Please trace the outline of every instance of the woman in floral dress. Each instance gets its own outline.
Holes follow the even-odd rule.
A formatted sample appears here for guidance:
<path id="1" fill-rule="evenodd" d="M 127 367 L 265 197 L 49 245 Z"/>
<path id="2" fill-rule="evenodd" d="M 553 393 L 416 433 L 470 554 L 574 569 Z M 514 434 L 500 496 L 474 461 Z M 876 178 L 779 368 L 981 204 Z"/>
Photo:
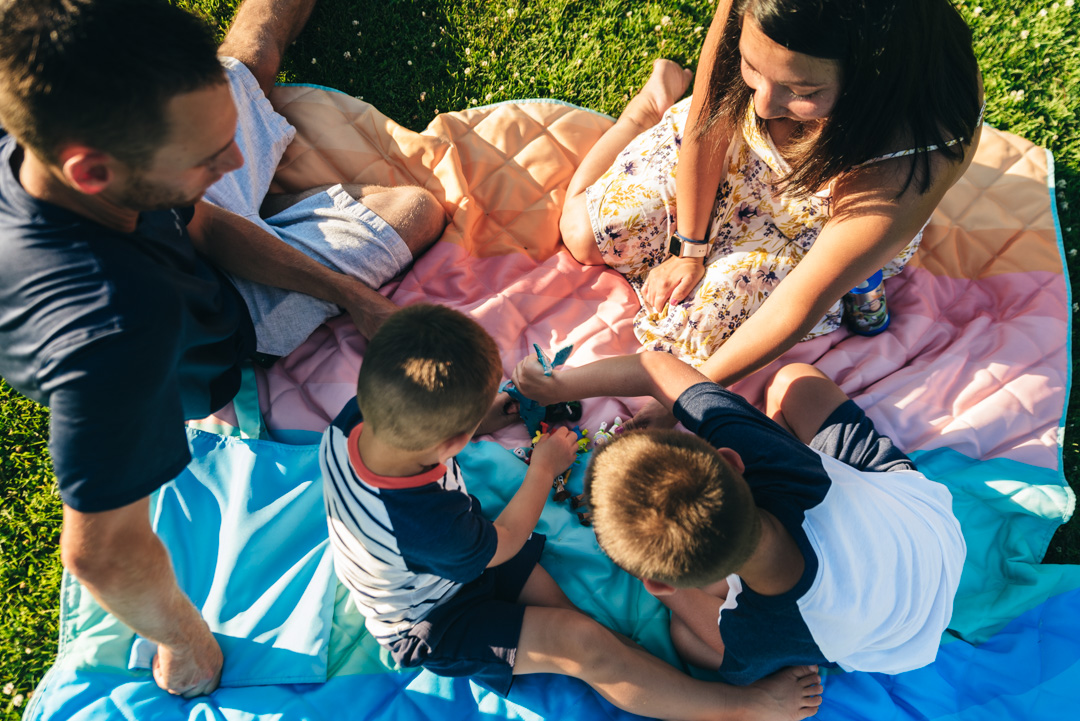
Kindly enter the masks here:
<path id="1" fill-rule="evenodd" d="M 561 222 L 565 245 L 582 264 L 608 264 L 625 275 L 643 301 L 634 328 L 645 348 L 669 351 L 721 384 L 729 384 L 767 365 L 800 340 L 833 331 L 840 325 L 842 294 L 883 268 L 886 278 L 900 271 L 918 247 L 922 231 L 938 202 L 969 165 L 978 143 L 983 93 L 968 27 L 947 0 L 720 0 L 703 48 L 693 96 L 673 105 L 689 84 L 690 72 L 667 60 L 656 61 L 651 78 L 583 161 L 570 184 Z M 651 404 L 634 417 L 639 426 L 673 421 Z"/>

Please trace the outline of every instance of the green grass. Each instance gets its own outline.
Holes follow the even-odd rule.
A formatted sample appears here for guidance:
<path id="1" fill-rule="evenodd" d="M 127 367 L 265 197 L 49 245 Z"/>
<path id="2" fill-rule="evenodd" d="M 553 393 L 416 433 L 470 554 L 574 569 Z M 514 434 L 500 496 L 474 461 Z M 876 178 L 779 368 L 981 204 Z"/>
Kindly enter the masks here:
<path id="1" fill-rule="evenodd" d="M 649 2 L 622 0 L 490 0 L 389 0 L 359 3 L 354 0 L 321 0 L 306 28 L 286 58 L 281 79 L 330 86 L 361 97 L 410 129 L 422 129 L 437 113 L 514 98 L 556 98 L 614 115 L 646 78 L 651 58 L 668 57 L 693 66 L 714 6 L 705 0 Z M 988 122 L 1053 150 L 1057 162 L 1057 198 L 1071 278 L 1079 278 L 1080 205 L 1080 87 L 1080 9 L 1061 0 L 1037 5 L 1026 0 L 988 0 L 959 3 L 974 30 L 986 88 Z M 28 696 L 55 655 L 60 569 L 57 549 L 61 512 L 48 467 L 46 413 L 0 384 L 0 689 L 0 721 L 19 717 L 14 699 Z M 1065 472 L 1074 488 L 1080 488 L 1079 405 L 1072 402 L 1069 409 L 1064 459 Z M 1047 561 L 1080 563 L 1080 522 L 1073 521 L 1056 534 Z M 182 6 L 197 9 L 223 32 L 237 4 L 236 0 L 176 0 Z"/>

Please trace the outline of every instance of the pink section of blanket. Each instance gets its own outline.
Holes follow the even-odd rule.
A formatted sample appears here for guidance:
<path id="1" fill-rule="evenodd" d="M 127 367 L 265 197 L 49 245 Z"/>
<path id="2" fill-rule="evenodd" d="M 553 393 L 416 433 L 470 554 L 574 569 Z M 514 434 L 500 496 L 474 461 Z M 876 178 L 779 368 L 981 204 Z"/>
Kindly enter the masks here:
<path id="1" fill-rule="evenodd" d="M 909 451 L 947 446 L 975 458 L 1005 457 L 1044 467 L 1058 467 L 1059 430 L 1068 383 L 1068 295 L 1049 198 L 1045 152 L 1019 138 L 987 128 L 972 168 L 945 199 L 929 227 L 923 248 L 904 273 L 886 283 L 893 325 L 874 339 L 852 336 L 843 330 L 798 346 L 777 363 L 799 360 L 817 363 L 863 406 L 883 431 Z M 579 266 L 558 243 L 558 214 L 573 168 L 611 121 L 585 111 L 557 104 L 506 104 L 440 116 L 421 134 L 401 128 L 361 101 L 339 94 L 307 88 L 277 88 L 272 100 L 300 131 L 279 169 L 277 188 L 291 190 L 329 182 L 413 183 L 425 186 L 443 201 L 452 221 L 443 239 L 383 293 L 402 305 L 423 301 L 442 303 L 473 315 L 500 344 L 505 373 L 537 343 L 551 350 L 573 342 L 569 366 L 639 349 L 630 325 L 638 302 L 623 278 L 611 270 Z M 352 395 L 366 342 L 346 318 L 337 318 L 260 378 L 260 397 L 269 428 L 322 430 Z M 640 403 L 637 399 L 586 400 L 583 426 L 595 430 L 600 422 L 628 416 Z M 733 387 L 758 403 L 767 369 Z M 508 447 L 527 443 L 523 427 L 502 432 L 497 439 Z"/>

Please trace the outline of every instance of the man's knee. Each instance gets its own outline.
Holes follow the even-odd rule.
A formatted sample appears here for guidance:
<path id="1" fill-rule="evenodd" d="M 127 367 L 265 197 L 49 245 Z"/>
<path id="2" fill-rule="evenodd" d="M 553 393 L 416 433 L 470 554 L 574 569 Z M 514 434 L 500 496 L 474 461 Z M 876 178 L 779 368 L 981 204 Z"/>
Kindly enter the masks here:
<path id="1" fill-rule="evenodd" d="M 363 195 L 362 202 L 395 229 L 402 238 L 415 258 L 435 242 L 441 235 L 447 224 L 447 215 L 442 205 L 430 191 L 418 186 L 400 186 L 381 192 Z"/>

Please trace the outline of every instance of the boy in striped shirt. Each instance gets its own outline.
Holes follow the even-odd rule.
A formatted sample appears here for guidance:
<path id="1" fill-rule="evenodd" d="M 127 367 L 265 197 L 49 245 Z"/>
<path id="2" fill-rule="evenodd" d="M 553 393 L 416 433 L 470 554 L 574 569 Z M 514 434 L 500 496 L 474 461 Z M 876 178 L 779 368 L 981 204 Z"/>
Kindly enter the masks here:
<path id="1" fill-rule="evenodd" d="M 423 303 L 396 312 L 371 339 L 359 377 L 357 398 L 349 402 L 324 434 L 321 453 L 330 536 L 337 573 L 366 617 L 366 627 L 403 667 L 421 666 L 443 676 L 466 676 L 505 697 L 515 675 L 545 672 L 579 677 L 617 706 L 636 713 L 669 718 L 803 718 L 816 712 L 821 690 L 815 668 L 788 669 L 751 688 L 737 688 L 694 680 L 622 639 L 578 610 L 538 562 L 546 539 L 533 531 L 555 476 L 575 461 L 577 435 L 561 427 L 537 443 L 523 485 L 493 522 L 482 516 L 478 501 L 469 494 L 454 456 L 469 442 L 495 398 L 502 371 L 497 345 L 477 323 L 453 310 Z"/>

